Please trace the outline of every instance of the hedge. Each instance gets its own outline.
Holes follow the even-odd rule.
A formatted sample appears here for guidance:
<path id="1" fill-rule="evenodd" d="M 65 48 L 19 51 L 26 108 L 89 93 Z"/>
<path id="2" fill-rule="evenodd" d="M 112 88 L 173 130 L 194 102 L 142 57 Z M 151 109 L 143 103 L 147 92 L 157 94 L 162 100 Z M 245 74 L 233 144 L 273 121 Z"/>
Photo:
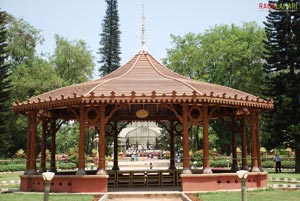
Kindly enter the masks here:
<path id="1" fill-rule="evenodd" d="M 222 159 L 220 160 L 210 160 L 210 163 L 211 167 L 231 167 L 232 165 L 232 160 Z M 295 161 L 287 160 L 281 162 L 281 168 L 291 169 L 295 168 Z M 275 166 L 275 162 L 271 160 L 266 160 L 268 161 L 262 161 L 262 164 L 263 168 L 274 168 Z M 201 161 L 191 162 L 190 165 L 192 166 L 196 164 L 197 167 L 199 167 L 203 166 L 202 159 Z M 248 165 L 250 168 L 251 164 L 251 162 L 249 159 L 248 161 Z M 241 161 L 239 161 L 239 165 L 241 165 Z"/>
<path id="2" fill-rule="evenodd" d="M 10 162 L 11 163 L 4 161 L 6 162 L 1 161 L 0 164 L 0 172 L 5 172 L 20 171 L 24 171 L 26 168 L 26 164 L 25 162 L 21 163 L 16 162 L 18 163 Z M 69 162 L 67 163 L 63 162 L 61 163 L 57 163 L 57 168 L 65 170 L 75 169 L 77 166 L 77 164 L 75 163 Z M 50 169 L 50 165 L 48 162 L 46 165 L 47 170 L 48 169 Z M 37 163 L 37 170 L 39 169 L 40 165 L 41 164 Z"/>
<path id="3" fill-rule="evenodd" d="M 8 164 L 2 165 L 1 163 L 0 168 L 0 172 L 4 172 L 19 171 L 24 171 L 26 167 L 26 165 L 24 164 Z"/>
<path id="4" fill-rule="evenodd" d="M 77 168 L 77 164 L 75 163 L 69 162 L 65 162 L 67 163 L 61 162 L 63 163 L 57 163 L 57 168 L 60 169 L 67 170 L 76 169 Z"/>

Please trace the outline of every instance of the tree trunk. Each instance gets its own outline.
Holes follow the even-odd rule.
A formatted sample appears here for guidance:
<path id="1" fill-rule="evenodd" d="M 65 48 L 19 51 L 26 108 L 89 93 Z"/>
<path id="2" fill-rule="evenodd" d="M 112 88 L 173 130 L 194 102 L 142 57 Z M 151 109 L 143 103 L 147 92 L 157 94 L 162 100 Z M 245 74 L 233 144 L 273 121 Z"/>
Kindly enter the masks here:
<path id="1" fill-rule="evenodd" d="M 300 147 L 297 147 L 295 150 L 295 171 L 296 173 L 300 173 Z"/>

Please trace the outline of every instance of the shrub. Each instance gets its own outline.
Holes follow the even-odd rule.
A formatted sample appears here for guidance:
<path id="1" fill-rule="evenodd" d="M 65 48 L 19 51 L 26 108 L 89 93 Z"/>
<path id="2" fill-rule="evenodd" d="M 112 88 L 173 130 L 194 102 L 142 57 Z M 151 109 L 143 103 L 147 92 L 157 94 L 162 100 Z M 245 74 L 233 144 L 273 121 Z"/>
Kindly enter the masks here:
<path id="1" fill-rule="evenodd" d="M 202 162 L 203 155 L 203 151 L 201 150 L 196 151 L 193 155 L 193 160 L 198 162 L 201 161 Z"/>
<path id="2" fill-rule="evenodd" d="M 282 161 L 281 164 L 282 168 L 285 168 L 290 169 L 295 168 L 295 161 Z"/>
<path id="3" fill-rule="evenodd" d="M 281 162 L 281 166 L 282 168 L 291 169 L 295 168 L 295 161 L 289 160 L 284 160 Z M 262 166 L 265 168 L 274 168 L 275 166 L 275 162 L 272 160 L 267 160 L 262 162 Z"/>
<path id="4" fill-rule="evenodd" d="M 265 168 L 273 168 L 274 166 L 274 161 L 268 160 L 266 161 L 262 161 L 262 166 Z"/>
<path id="5" fill-rule="evenodd" d="M 77 167 L 76 163 L 68 162 L 66 163 L 58 163 L 57 166 L 59 169 L 68 170 L 72 169 L 76 169 Z"/>
<path id="6" fill-rule="evenodd" d="M 24 158 L 25 157 L 25 153 L 23 149 L 19 149 L 16 153 L 17 158 Z"/>
<path id="7" fill-rule="evenodd" d="M 211 160 L 210 163 L 211 161 L 211 166 L 214 167 L 229 167 L 227 166 L 231 167 L 232 163 L 232 160 L 224 159 L 220 159 L 222 160 Z"/>
<path id="8" fill-rule="evenodd" d="M 6 165 L 1 165 L 0 168 L 0 172 L 4 172 L 15 171 L 21 171 L 25 170 L 26 166 L 25 164 L 4 164 Z"/>

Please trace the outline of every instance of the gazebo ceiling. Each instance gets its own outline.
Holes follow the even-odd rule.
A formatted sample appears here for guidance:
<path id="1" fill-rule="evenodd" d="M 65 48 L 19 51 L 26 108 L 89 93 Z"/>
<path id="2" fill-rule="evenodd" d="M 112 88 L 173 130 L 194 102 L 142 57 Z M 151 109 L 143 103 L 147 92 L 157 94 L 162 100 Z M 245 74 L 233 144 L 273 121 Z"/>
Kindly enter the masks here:
<path id="1" fill-rule="evenodd" d="M 13 106 L 14 112 L 29 111 L 35 109 L 66 107 L 72 105 L 80 104 L 84 103 L 88 104 L 93 103 L 149 103 L 172 102 L 183 102 L 216 104 L 260 108 L 265 109 L 269 109 L 273 108 L 273 103 L 262 99 L 248 93 L 227 87 L 186 78 L 170 70 L 164 66 L 145 50 L 141 50 L 127 63 L 108 75 L 96 80 L 84 83 L 77 84 L 53 90 L 31 98 L 24 102 L 20 103 L 16 101 Z"/>

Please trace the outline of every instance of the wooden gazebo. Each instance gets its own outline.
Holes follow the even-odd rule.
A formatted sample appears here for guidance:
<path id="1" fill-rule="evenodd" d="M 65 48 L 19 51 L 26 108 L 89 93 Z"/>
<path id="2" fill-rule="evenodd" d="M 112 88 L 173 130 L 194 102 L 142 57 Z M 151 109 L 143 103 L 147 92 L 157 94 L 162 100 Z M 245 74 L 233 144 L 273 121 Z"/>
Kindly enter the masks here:
<path id="1" fill-rule="evenodd" d="M 274 108 L 272 102 L 235 89 L 214 84 L 189 79 L 173 72 L 164 66 L 149 54 L 146 50 L 142 49 L 127 63 L 108 75 L 97 80 L 65 87 L 50 91 L 29 99 L 23 103 L 15 102 L 13 106 L 14 112 L 28 116 L 27 147 L 27 160 L 25 173 L 21 178 L 21 190 L 26 191 L 33 190 L 42 192 L 43 188 L 40 173 L 46 171 L 45 162 L 46 136 L 51 136 L 51 166 L 50 171 L 56 171 L 55 148 L 57 125 L 58 120 L 76 120 L 80 126 L 79 130 L 78 169 L 75 175 L 55 175 L 53 182 L 52 191 L 61 192 L 106 192 L 108 177 L 106 171 L 105 155 L 106 127 L 111 126 L 110 133 L 114 137 L 116 145 L 119 131 L 117 126 L 118 122 L 148 121 L 154 121 L 162 123 L 168 122 L 170 126 L 170 150 L 171 154 L 170 169 L 174 169 L 174 134 L 182 135 L 183 155 L 182 190 L 214 190 L 220 188 L 232 188 L 221 184 L 231 183 L 234 189 L 240 187 L 234 174 L 215 177 L 210 166 L 209 149 L 209 136 L 208 129 L 210 119 L 227 118 L 232 119 L 232 170 L 239 170 L 236 149 L 236 137 L 237 133 L 241 134 L 242 144 L 242 160 L 241 169 L 247 169 L 247 148 L 246 127 L 249 123 L 251 132 L 250 136 L 251 142 L 251 173 L 249 177 L 249 187 L 266 187 L 266 173 L 261 172 L 258 117 L 261 112 Z M 189 128 L 192 124 L 203 127 L 203 174 L 191 174 L 189 150 Z M 85 164 L 85 128 L 90 126 L 96 127 L 99 132 L 99 158 L 97 175 L 86 175 Z M 42 143 L 37 144 L 37 125 L 42 124 Z M 37 146 L 40 146 L 41 151 L 40 170 L 36 169 Z M 115 159 L 113 170 L 118 171 L 118 161 Z"/>

